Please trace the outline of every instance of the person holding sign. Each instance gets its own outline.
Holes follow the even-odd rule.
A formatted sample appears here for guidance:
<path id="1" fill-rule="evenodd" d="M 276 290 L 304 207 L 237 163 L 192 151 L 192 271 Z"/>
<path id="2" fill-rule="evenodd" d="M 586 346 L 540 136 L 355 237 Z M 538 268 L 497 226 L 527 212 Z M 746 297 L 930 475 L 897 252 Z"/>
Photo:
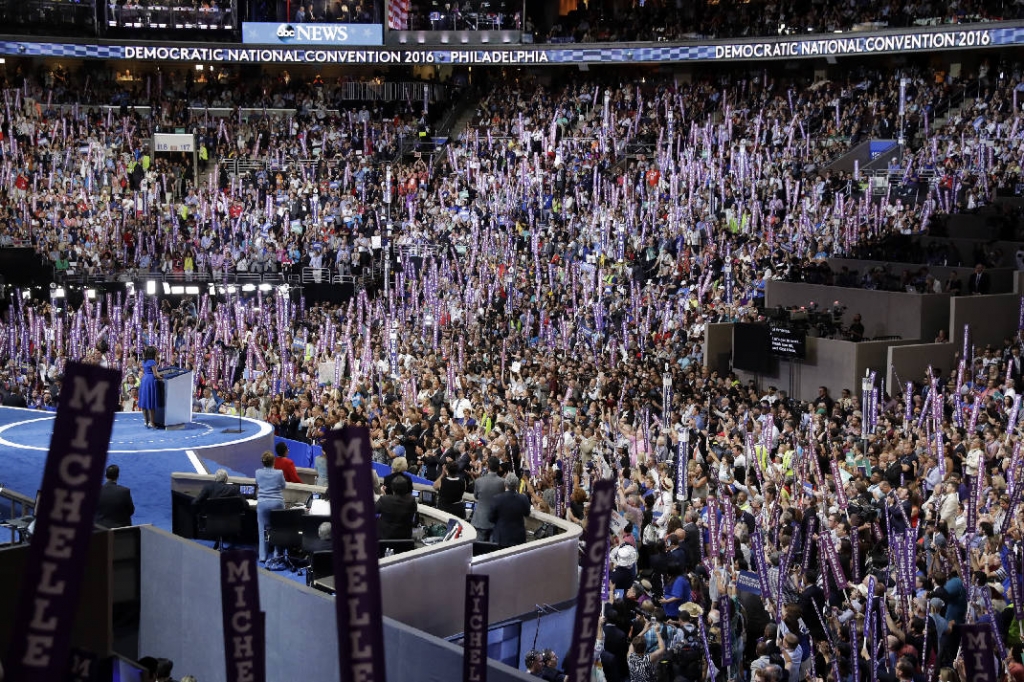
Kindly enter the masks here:
<path id="1" fill-rule="evenodd" d="M 143 413 L 145 428 L 155 427 L 155 410 L 157 406 L 157 383 L 162 377 L 156 367 L 158 354 L 156 347 L 149 346 L 144 350 L 143 372 L 140 384 L 138 404 Z"/>

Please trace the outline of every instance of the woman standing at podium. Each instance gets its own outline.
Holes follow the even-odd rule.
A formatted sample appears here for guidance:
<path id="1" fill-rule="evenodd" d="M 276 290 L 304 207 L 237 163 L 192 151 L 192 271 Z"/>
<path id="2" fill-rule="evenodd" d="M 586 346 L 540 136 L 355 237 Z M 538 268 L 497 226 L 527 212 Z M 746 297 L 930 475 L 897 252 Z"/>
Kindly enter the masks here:
<path id="1" fill-rule="evenodd" d="M 157 380 L 162 378 L 156 367 L 157 361 L 157 349 L 151 345 L 145 348 L 141 382 L 140 381 L 138 404 L 143 413 L 146 427 L 155 427 L 155 410 L 157 406 Z"/>

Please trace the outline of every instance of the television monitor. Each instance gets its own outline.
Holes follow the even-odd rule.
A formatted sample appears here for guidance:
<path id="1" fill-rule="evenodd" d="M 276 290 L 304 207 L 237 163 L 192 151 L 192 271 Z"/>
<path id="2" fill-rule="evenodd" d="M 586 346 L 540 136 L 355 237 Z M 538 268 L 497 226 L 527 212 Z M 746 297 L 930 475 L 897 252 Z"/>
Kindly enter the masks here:
<path id="1" fill-rule="evenodd" d="M 774 364 L 773 359 L 769 351 L 770 345 L 769 327 L 765 324 L 749 323 L 736 323 L 733 329 L 733 368 L 758 374 L 772 374 L 774 370 Z"/>
<path id="2" fill-rule="evenodd" d="M 769 327 L 770 349 L 771 354 L 777 357 L 788 359 L 803 359 L 806 355 L 806 331 L 802 329 L 796 329 L 784 326 L 773 325 Z"/>

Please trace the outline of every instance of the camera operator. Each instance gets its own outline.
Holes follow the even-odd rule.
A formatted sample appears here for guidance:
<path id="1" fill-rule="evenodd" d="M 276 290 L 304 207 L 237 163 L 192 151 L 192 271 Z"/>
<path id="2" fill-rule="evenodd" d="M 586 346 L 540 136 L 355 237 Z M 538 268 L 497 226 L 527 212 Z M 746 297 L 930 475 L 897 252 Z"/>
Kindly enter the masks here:
<path id="1" fill-rule="evenodd" d="M 860 313 L 855 313 L 852 321 L 849 327 L 849 340 L 856 342 L 864 341 L 865 330 Z"/>

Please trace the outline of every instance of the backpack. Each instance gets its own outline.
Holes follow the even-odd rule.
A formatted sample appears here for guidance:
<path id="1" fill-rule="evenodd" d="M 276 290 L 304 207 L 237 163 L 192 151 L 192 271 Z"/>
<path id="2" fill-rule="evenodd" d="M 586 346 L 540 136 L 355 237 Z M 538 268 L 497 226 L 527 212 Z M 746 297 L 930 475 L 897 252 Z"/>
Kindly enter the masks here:
<path id="1" fill-rule="evenodd" d="M 704 652 L 699 637 L 699 630 L 695 627 L 688 631 L 684 629 L 682 638 L 673 648 L 671 657 L 673 672 L 676 677 L 681 677 L 691 680 L 699 679 L 701 675 L 701 666 L 704 659 Z"/>

